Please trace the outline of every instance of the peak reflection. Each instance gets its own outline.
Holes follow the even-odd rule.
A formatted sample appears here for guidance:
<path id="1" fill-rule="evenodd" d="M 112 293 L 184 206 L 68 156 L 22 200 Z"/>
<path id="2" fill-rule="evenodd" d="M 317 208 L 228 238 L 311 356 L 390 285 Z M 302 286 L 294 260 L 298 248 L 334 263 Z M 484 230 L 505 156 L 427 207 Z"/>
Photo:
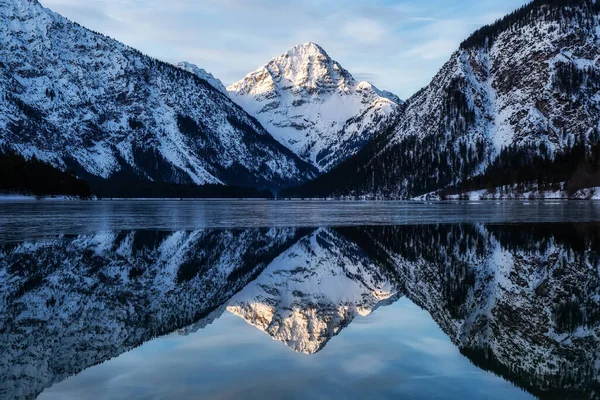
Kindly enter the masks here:
<path id="1" fill-rule="evenodd" d="M 218 320 L 226 309 L 295 351 L 310 354 L 323 351 L 327 343 L 354 320 L 404 296 L 427 311 L 460 351 L 481 369 L 490 370 L 539 397 L 581 398 L 598 396 L 600 317 L 600 226 L 591 224 L 462 225 L 382 226 L 307 229 L 285 228 L 162 232 L 146 231 L 106 232 L 0 245 L 0 396 L 6 398 L 33 399 L 47 387 L 89 367 L 119 355 L 158 336 L 173 332 L 190 334 Z"/>

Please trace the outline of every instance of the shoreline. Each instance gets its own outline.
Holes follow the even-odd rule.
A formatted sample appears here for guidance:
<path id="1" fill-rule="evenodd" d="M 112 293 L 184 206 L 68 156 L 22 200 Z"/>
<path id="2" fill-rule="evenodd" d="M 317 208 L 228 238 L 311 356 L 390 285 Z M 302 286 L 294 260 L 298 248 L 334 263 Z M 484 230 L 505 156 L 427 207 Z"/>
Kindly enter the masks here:
<path id="1" fill-rule="evenodd" d="M 159 201 L 182 202 L 231 202 L 235 201 L 246 202 L 274 202 L 278 203 L 287 202 L 321 202 L 325 203 L 329 202 L 352 203 L 404 203 L 423 204 L 466 203 L 519 202 L 578 202 L 587 201 L 596 202 L 600 201 L 600 195 L 594 196 L 590 198 L 580 197 L 537 197 L 519 196 L 491 197 L 471 195 L 466 198 L 461 198 L 461 195 L 453 195 L 441 200 L 438 196 L 427 198 L 425 196 L 409 199 L 369 199 L 347 198 L 287 198 L 283 199 L 261 198 L 154 198 L 101 198 L 83 199 L 66 196 L 42 197 L 18 195 L 0 195 L 0 202 L 122 202 L 135 201 L 146 202 Z"/>

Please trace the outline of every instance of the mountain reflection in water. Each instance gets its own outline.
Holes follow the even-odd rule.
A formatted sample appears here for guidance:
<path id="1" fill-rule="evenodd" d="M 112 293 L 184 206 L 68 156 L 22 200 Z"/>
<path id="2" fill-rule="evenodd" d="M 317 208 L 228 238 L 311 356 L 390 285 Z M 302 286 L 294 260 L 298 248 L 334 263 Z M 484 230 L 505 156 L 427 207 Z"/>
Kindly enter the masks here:
<path id="1" fill-rule="evenodd" d="M 476 224 L 351 227 L 335 228 L 206 229 L 197 231 L 109 231 L 93 234 L 8 243 L 0 246 L 0 398 L 28 399 L 37 397 L 43 390 L 92 366 L 115 357 L 161 335 L 176 332 L 184 335 L 202 329 L 229 311 L 298 353 L 317 354 L 357 317 L 367 315 L 404 297 L 428 312 L 437 325 L 474 365 L 500 376 L 532 394 L 544 398 L 593 398 L 599 396 L 600 341 L 600 224 L 569 224 L 502 225 Z"/>

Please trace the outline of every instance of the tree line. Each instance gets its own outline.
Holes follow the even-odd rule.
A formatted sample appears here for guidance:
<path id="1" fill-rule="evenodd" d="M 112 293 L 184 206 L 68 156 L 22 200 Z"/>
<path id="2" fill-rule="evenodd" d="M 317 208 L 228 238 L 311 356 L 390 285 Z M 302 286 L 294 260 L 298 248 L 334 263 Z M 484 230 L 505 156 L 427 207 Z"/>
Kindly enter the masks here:
<path id="1" fill-rule="evenodd" d="M 535 0 L 530 3 L 521 7 L 492 24 L 483 26 L 461 43 L 460 48 L 465 49 L 480 47 L 490 48 L 501 33 L 509 30 L 517 31 L 526 26 L 542 20 L 559 22 L 562 26 L 566 27 L 570 21 L 576 19 L 580 24 L 589 26 L 591 28 L 595 22 L 590 16 L 597 15 L 600 11 L 600 4 L 594 0 Z"/>
<path id="2" fill-rule="evenodd" d="M 46 162 L 34 157 L 27 159 L 21 155 L 9 150 L 0 150 L 0 193 L 11 194 L 31 195 L 43 197 L 48 196 L 64 195 L 85 198 L 90 198 L 92 195 L 92 191 L 86 182 L 78 178 L 71 172 L 67 171 L 63 171 Z"/>

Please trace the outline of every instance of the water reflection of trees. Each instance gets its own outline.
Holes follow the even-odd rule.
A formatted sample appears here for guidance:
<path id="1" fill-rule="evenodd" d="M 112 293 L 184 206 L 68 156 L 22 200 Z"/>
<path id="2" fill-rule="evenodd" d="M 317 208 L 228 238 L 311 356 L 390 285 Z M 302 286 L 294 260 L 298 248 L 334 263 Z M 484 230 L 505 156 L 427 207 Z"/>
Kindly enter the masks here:
<path id="1" fill-rule="evenodd" d="M 411 226 L 343 228 L 341 232 L 358 243 L 387 269 L 395 271 L 406 295 L 417 304 L 426 309 L 466 356 L 478 367 L 495 372 L 541 398 L 594 398 L 600 393 L 598 379 L 600 316 L 600 257 L 600 224 L 529 224 L 524 225 L 495 225 Z"/>
<path id="2" fill-rule="evenodd" d="M 427 311 L 446 334 L 476 366 L 495 373 L 542 398 L 593 398 L 599 396 L 600 334 L 600 224 L 527 224 L 523 225 L 448 225 L 351 227 L 331 229 L 335 241 L 323 241 L 327 230 L 315 239 L 327 256 L 346 255 L 351 260 L 359 250 L 379 268 L 381 277 Z M 194 323 L 203 327 L 202 320 L 224 304 L 277 257 L 313 230 L 287 229 L 241 229 L 188 232 L 108 232 L 85 236 L 61 237 L 38 243 L 16 243 L 0 246 L 1 297 L 0 310 L 0 370 L 3 374 L 0 394 L 24 393 L 23 398 L 32 397 L 46 386 L 98 362 L 104 361 L 155 337 Z M 350 279 L 364 279 L 352 272 Z"/>

